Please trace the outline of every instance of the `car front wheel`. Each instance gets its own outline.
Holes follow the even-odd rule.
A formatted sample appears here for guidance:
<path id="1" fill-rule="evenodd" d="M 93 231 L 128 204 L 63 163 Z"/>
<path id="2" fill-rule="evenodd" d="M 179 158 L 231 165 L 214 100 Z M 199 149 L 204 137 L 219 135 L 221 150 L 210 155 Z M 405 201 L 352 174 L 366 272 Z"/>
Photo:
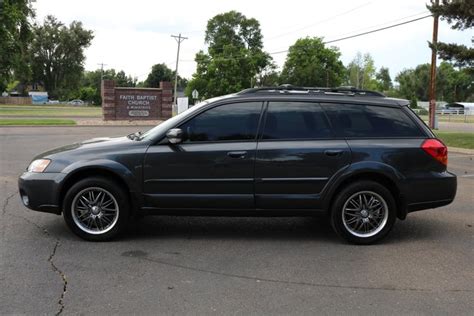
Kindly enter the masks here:
<path id="1" fill-rule="evenodd" d="M 331 223 L 336 233 L 349 242 L 359 244 L 369 244 L 377 242 L 386 236 L 393 226 L 396 220 L 396 205 L 393 197 L 389 190 L 379 183 L 371 181 L 359 181 L 347 186 L 337 195 L 332 207 L 331 214 Z"/>
<path id="2" fill-rule="evenodd" d="M 121 232 L 122 232 L 126 225 L 129 217 L 129 203 L 127 193 L 116 183 L 105 178 L 87 178 L 79 181 L 70 188 L 65 196 L 63 213 L 65 221 L 71 230 L 77 235 L 85 240 L 96 241 L 106 241 L 111 239 Z"/>

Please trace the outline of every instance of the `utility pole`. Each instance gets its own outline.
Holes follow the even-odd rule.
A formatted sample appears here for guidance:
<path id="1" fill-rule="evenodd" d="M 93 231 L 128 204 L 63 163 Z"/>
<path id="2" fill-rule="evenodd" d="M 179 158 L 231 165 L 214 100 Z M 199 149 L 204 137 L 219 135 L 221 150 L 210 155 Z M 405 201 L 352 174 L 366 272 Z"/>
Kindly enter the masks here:
<path id="1" fill-rule="evenodd" d="M 106 63 L 105 65 L 102 61 L 102 63 L 98 63 L 97 65 L 101 66 L 101 80 L 103 80 L 103 72 L 104 66 L 108 65 Z"/>
<path id="2" fill-rule="evenodd" d="M 174 94 L 174 104 L 177 105 L 177 90 L 178 72 L 178 68 L 180 49 L 180 43 L 189 38 L 181 36 L 181 32 L 178 36 L 174 35 L 171 35 L 171 37 L 175 38 L 178 44 L 177 53 L 176 63 L 175 72 Z"/>
<path id="3" fill-rule="evenodd" d="M 435 126 L 436 97 L 436 64 L 437 52 L 436 45 L 437 47 L 438 29 L 438 15 L 436 14 L 432 17 L 434 18 L 433 29 L 432 44 L 431 42 L 432 48 L 431 66 L 430 77 L 430 81 L 429 102 L 429 127 L 433 129 Z M 437 6 L 439 5 L 439 0 L 434 0 L 434 5 Z"/>

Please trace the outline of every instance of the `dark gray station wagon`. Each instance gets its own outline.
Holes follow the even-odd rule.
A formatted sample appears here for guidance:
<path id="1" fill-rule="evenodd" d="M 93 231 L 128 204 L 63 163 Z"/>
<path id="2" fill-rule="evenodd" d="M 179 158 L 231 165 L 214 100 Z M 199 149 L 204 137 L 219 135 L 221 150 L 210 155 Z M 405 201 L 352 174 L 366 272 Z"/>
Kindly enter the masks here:
<path id="1" fill-rule="evenodd" d="M 19 189 L 24 205 L 34 210 L 61 214 L 72 231 L 84 239 L 97 241 L 108 240 L 120 233 L 132 217 L 153 214 L 235 216 L 302 216 L 326 211 L 337 234 L 351 243 L 369 244 L 379 240 L 388 234 L 397 219 L 404 220 L 409 212 L 447 205 L 453 201 L 456 191 L 456 176 L 447 171 L 447 148 L 409 108 L 406 100 L 388 98 L 377 92 L 340 88 L 301 88 L 288 86 L 250 89 L 234 94 L 205 101 L 145 132 L 117 138 L 98 138 L 49 151 L 36 157 L 19 180 Z"/>

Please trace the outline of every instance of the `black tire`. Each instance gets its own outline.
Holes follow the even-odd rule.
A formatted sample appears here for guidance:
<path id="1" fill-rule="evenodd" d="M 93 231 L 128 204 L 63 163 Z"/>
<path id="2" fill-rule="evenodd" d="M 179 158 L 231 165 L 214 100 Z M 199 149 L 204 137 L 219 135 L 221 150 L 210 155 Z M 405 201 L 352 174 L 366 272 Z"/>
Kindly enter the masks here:
<path id="1" fill-rule="evenodd" d="M 130 216 L 130 204 L 127 192 L 123 188 L 113 181 L 102 177 L 89 177 L 81 180 L 74 184 L 67 192 L 64 199 L 63 208 L 63 213 L 64 219 L 69 228 L 78 236 L 89 241 L 107 241 L 112 239 L 122 232 L 126 227 Z M 102 195 L 104 202 L 98 201 L 95 203 L 84 202 L 90 197 L 89 192 L 98 197 L 93 200 L 100 200 Z M 87 225 L 89 219 L 92 226 L 89 228 Z M 116 211 L 108 211 L 111 209 L 116 209 Z M 97 208 L 93 209 L 94 205 Z M 94 223 L 96 227 L 94 230 Z"/>
<path id="2" fill-rule="evenodd" d="M 387 188 L 380 184 L 373 181 L 364 180 L 352 183 L 343 188 L 337 195 L 332 203 L 331 212 L 331 224 L 336 233 L 341 237 L 350 243 L 366 245 L 375 243 L 384 238 L 391 230 L 396 220 L 396 204 L 393 196 Z M 373 198 L 372 203 L 363 202 Z M 359 208 L 358 203 L 361 205 Z"/>

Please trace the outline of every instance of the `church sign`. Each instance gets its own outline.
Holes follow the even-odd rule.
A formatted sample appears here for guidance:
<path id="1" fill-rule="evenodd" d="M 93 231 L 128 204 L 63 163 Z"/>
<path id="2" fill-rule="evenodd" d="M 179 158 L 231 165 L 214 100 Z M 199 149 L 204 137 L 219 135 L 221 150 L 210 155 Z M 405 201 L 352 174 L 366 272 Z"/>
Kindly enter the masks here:
<path id="1" fill-rule="evenodd" d="M 139 88 L 115 87 L 115 83 L 111 80 L 104 80 L 102 83 L 102 103 L 104 120 L 153 120 L 166 119 L 171 116 L 172 100 L 172 87 L 170 82 L 160 82 L 160 88 Z"/>

